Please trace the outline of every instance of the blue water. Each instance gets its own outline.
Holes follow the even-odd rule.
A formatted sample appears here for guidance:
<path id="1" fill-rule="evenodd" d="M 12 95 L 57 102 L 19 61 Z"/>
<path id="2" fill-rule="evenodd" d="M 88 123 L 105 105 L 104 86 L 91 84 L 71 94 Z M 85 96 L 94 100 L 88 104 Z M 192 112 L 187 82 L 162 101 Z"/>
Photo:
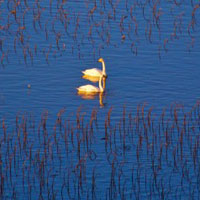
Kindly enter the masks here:
<path id="1" fill-rule="evenodd" d="M 138 105 L 146 103 L 150 107 L 154 107 L 155 112 L 158 116 L 164 108 L 169 107 L 174 102 L 182 104 L 188 111 L 200 98 L 199 76 L 200 56 L 200 9 L 196 8 L 194 28 L 191 23 L 194 6 L 200 3 L 196 1 L 181 1 L 181 5 L 177 5 L 172 1 L 112 1 L 99 1 L 93 15 L 89 15 L 94 6 L 94 2 L 86 1 L 63 1 L 63 6 L 60 1 L 53 2 L 50 9 L 50 1 L 38 2 L 27 2 L 30 10 L 26 9 L 24 2 L 20 2 L 16 10 L 17 21 L 11 12 L 14 7 L 14 2 L 10 1 L 1 3 L 0 25 L 6 28 L 0 30 L 2 45 L 0 52 L 0 58 L 4 54 L 0 69 L 0 119 L 6 119 L 8 127 L 12 130 L 17 113 L 32 113 L 37 123 L 41 118 L 41 113 L 47 110 L 49 114 L 49 127 L 53 127 L 59 109 L 66 109 L 67 114 L 75 113 L 80 106 L 87 116 L 90 116 L 92 109 L 96 107 L 99 111 L 99 120 L 102 128 L 108 109 L 113 108 L 112 116 L 114 120 L 120 120 L 123 106 L 135 113 Z M 95 67 L 101 68 L 101 64 L 97 62 L 99 57 L 104 57 L 108 77 L 106 81 L 106 91 L 102 98 L 103 106 L 100 102 L 98 94 L 94 99 L 84 99 L 76 93 L 76 87 L 90 83 L 89 81 L 82 79 L 82 70 Z M 33 13 L 40 13 L 40 20 L 36 20 L 34 29 L 34 18 Z M 62 8 L 66 16 L 66 29 L 63 21 Z M 161 13 L 157 22 L 153 12 L 154 8 L 157 16 Z M 24 42 L 20 42 L 20 33 L 23 34 Z M 102 145 L 96 148 L 97 153 Z M 27 13 L 23 20 L 23 12 Z M 7 23 L 11 26 L 6 29 Z M 27 52 L 24 58 L 23 51 Z M 124 41 L 122 35 L 126 36 Z M 14 47 L 16 44 L 16 52 Z"/>
<path id="2" fill-rule="evenodd" d="M 106 93 L 104 101 L 106 107 L 117 105 L 119 107 L 125 103 L 134 107 L 139 103 L 144 102 L 157 107 L 163 107 L 175 101 L 181 102 L 187 106 L 194 104 L 199 98 L 198 78 L 199 70 L 198 66 L 199 64 L 199 29 L 197 25 L 192 33 L 194 36 L 194 47 L 190 47 L 191 39 L 187 30 L 188 25 L 191 19 L 192 8 L 190 3 L 181 3 L 181 9 L 176 6 L 170 15 L 170 10 L 174 7 L 173 3 L 165 3 L 163 2 L 157 5 L 162 11 L 160 22 L 160 40 L 159 37 L 159 32 L 155 24 L 152 20 L 152 44 L 145 37 L 145 27 L 147 24 L 142 15 L 142 9 L 138 6 L 134 13 L 138 23 L 138 34 L 136 35 L 134 31 L 134 26 L 130 18 L 130 14 L 131 3 L 128 10 L 125 9 L 125 3 L 121 2 L 118 6 L 116 20 L 106 21 L 107 12 L 112 9 L 106 3 L 106 10 L 102 6 L 98 8 L 90 22 L 86 20 L 87 10 L 83 3 L 75 3 L 69 2 L 64 5 L 70 17 L 69 21 L 69 36 L 64 32 L 63 27 L 59 20 L 55 20 L 56 13 L 57 9 L 54 5 L 51 17 L 48 12 L 48 4 L 41 3 L 44 9 L 41 21 L 43 28 L 39 32 L 35 32 L 31 23 L 33 19 L 31 13 L 25 17 L 25 22 L 28 27 L 23 32 L 25 39 L 30 40 L 27 44 L 33 52 L 33 61 L 27 54 L 26 63 L 25 65 L 21 44 L 17 48 L 17 53 L 14 52 L 13 45 L 15 28 L 12 30 L 14 33 L 10 34 L 6 31 L 2 31 L 4 34 L 3 50 L 9 50 L 8 55 L 8 63 L 4 60 L 4 65 L 1 69 L 0 77 L 1 81 L 0 89 L 1 95 L 1 114 L 10 113 L 15 113 L 20 110 L 34 110 L 34 112 L 39 113 L 44 109 L 56 111 L 65 106 L 72 111 L 82 104 L 88 107 L 98 106 L 98 98 L 94 100 L 84 100 L 76 95 L 76 87 L 81 85 L 88 84 L 88 81 L 81 79 L 81 71 L 88 68 L 96 67 L 101 68 L 101 65 L 97 61 L 99 57 L 103 57 L 106 64 L 106 69 L 109 76 L 106 83 Z M 48 24 L 54 21 L 56 31 L 61 33 L 60 50 L 56 49 L 55 35 L 49 27 L 48 34 L 50 39 L 46 40 L 44 28 L 45 22 L 49 20 Z M 182 16 L 181 33 L 177 32 L 177 39 L 169 39 L 173 29 L 173 24 L 180 15 Z M 109 45 L 102 41 L 96 32 L 98 30 L 103 31 L 106 29 L 111 38 Z M 125 42 L 121 41 L 121 37 L 119 29 L 120 16 L 128 16 L 124 21 L 124 33 L 126 36 Z M 73 29 L 78 15 L 80 19 L 80 26 L 78 29 L 77 39 L 73 41 Z M 45 60 L 42 52 L 45 47 L 47 50 L 50 44 L 55 52 L 50 52 L 48 58 L 48 64 Z M 91 34 L 94 41 L 93 47 L 91 47 L 90 39 L 87 39 L 89 26 L 93 26 L 94 31 Z M 133 29 L 129 34 L 133 36 L 132 42 L 127 36 L 128 28 L 128 24 L 131 24 Z M 130 47 L 133 41 L 137 47 L 137 55 L 133 54 Z M 146 9 L 150 19 L 152 19 L 151 12 L 151 5 L 147 5 Z M 163 42 L 166 37 L 170 41 L 166 44 L 167 52 L 164 51 Z M 96 23 L 103 23 L 104 29 L 94 27 Z M 12 28 L 17 24 L 15 20 L 11 18 L 13 22 Z M 199 16 L 197 10 L 196 20 L 198 25 Z M 37 53 L 35 56 L 34 49 L 37 44 Z M 98 48 L 103 46 L 99 54 Z M 102 33 L 105 38 L 107 33 Z M 3 13 L 6 15 L 6 7 Z M 85 38 L 81 43 L 81 37 Z M 74 48 L 74 54 L 70 48 Z M 29 90 L 28 85 L 29 83 L 31 87 Z M 158 49 L 161 48 L 160 55 Z M 29 34 L 33 31 L 34 34 Z M 3 22 L 7 20 L 0 20 Z"/>

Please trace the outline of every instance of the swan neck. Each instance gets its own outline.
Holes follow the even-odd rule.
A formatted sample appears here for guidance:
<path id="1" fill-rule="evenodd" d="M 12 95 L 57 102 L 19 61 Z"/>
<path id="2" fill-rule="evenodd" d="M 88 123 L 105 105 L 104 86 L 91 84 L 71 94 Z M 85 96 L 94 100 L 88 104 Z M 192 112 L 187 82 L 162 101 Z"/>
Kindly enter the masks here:
<path id="1" fill-rule="evenodd" d="M 103 74 L 104 76 L 106 74 L 105 67 L 105 63 L 106 62 L 102 61 Z"/>
<path id="2" fill-rule="evenodd" d="M 100 92 L 103 92 L 104 90 L 102 86 L 102 75 L 99 80 L 99 84 Z"/>

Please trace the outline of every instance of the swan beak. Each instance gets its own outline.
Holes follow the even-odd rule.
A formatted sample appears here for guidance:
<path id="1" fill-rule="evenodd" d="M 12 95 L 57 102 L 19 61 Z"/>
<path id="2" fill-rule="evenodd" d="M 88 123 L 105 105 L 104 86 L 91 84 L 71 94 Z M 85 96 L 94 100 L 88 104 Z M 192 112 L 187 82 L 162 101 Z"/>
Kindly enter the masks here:
<path id="1" fill-rule="evenodd" d="M 108 76 L 106 75 L 102 75 L 104 76 L 102 77 L 106 79 Z"/>

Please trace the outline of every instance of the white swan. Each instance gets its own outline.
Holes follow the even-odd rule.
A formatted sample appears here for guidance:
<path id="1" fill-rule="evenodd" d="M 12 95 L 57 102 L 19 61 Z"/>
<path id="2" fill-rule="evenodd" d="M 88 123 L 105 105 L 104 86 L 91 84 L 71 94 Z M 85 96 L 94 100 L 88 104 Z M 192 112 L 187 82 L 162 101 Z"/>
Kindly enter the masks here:
<path id="1" fill-rule="evenodd" d="M 96 68 L 88 69 L 84 71 L 82 71 L 83 74 L 87 76 L 98 77 L 102 76 L 102 75 L 106 77 L 107 77 L 105 67 L 105 63 L 103 59 L 104 58 L 99 58 L 98 61 L 99 62 L 103 63 L 102 64 L 102 68 L 104 69 L 101 70 Z"/>
<path id="2" fill-rule="evenodd" d="M 102 75 L 99 80 L 99 88 L 95 86 L 91 85 L 87 84 L 89 85 L 84 85 L 77 88 L 79 94 L 80 93 L 84 94 L 87 93 L 85 94 L 90 93 L 94 93 L 92 94 L 100 93 L 104 92 L 104 88 L 102 86 L 102 81 L 103 75 Z"/>

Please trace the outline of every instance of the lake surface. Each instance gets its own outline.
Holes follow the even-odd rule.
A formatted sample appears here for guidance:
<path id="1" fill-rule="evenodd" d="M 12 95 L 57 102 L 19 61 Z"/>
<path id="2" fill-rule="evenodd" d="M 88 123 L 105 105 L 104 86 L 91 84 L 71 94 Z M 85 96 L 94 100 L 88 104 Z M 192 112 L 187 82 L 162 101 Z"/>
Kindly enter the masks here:
<path id="1" fill-rule="evenodd" d="M 112 117 L 113 123 L 119 123 L 123 116 L 123 107 L 134 116 L 137 114 L 138 105 L 146 105 L 147 110 L 152 107 L 154 114 L 159 118 L 165 108 L 169 111 L 172 104 L 183 105 L 185 112 L 189 112 L 200 98 L 199 76 L 200 56 L 200 8 L 199 2 L 194 0 L 188 1 L 156 1 L 152 0 L 148 1 L 141 0 L 133 1 L 77 1 L 31 1 L 0 1 L 0 31 L 1 35 L 0 42 L 0 57 L 1 61 L 0 74 L 0 113 L 2 133 L 3 138 L 3 118 L 9 133 L 14 132 L 16 125 L 16 116 L 22 117 L 24 115 L 33 116 L 36 128 L 40 124 L 42 113 L 48 112 L 48 121 L 47 128 L 49 137 L 57 119 L 58 114 L 61 109 L 65 109 L 64 119 L 72 118 L 75 123 L 77 110 L 81 107 L 81 112 L 85 113 L 85 120 L 89 123 L 93 108 L 97 110 L 98 121 L 100 130 L 105 131 L 105 120 L 109 110 L 112 106 Z M 100 57 L 104 58 L 108 77 L 106 81 L 106 91 L 102 96 L 96 95 L 93 99 L 86 97 L 78 96 L 76 87 L 86 84 L 98 85 L 82 78 L 82 71 L 93 67 L 101 68 L 101 63 L 97 62 Z M 103 135 L 96 137 L 92 150 L 98 155 L 100 160 L 94 166 L 103 167 L 105 163 L 104 156 L 105 152 Z M 123 172 L 128 175 L 129 171 L 136 159 L 135 154 L 133 160 L 131 159 L 136 148 L 132 148 L 127 155 L 126 161 L 132 164 L 127 164 Z M 100 187 L 101 194 L 89 198 L 105 199 L 105 194 L 112 192 Z M 107 178 L 110 168 L 105 168 L 105 174 L 100 177 L 98 184 L 102 182 L 108 183 Z M 75 153 L 72 153 L 71 158 L 64 158 L 64 161 L 71 163 L 70 159 L 76 162 Z M 30 140 L 37 141 L 31 129 Z M 34 145 L 35 153 L 43 142 Z M 64 142 L 60 143 L 61 153 L 64 146 Z M 125 195 L 124 199 L 128 199 L 132 196 Z M 107 195 L 108 200 L 115 197 Z M 88 196 L 84 193 L 82 198 L 84 199 Z M 86 164 L 92 169 L 93 164 Z M 81 198 L 75 195 L 72 199 Z M 182 120 L 185 114 L 180 114 Z M 20 192 L 17 186 L 14 190 Z M 152 191 L 147 187 L 146 192 Z M 142 158 L 146 160 L 145 153 Z M 155 198 L 160 199 L 155 193 Z M 170 170 L 166 167 L 166 173 Z M 36 197 L 31 193 L 32 198 Z M 23 160 L 19 159 L 20 164 Z M 27 191 L 26 195 L 31 194 Z M 119 159 L 123 160 L 123 156 Z M 16 176 L 13 180 L 17 180 Z"/>

